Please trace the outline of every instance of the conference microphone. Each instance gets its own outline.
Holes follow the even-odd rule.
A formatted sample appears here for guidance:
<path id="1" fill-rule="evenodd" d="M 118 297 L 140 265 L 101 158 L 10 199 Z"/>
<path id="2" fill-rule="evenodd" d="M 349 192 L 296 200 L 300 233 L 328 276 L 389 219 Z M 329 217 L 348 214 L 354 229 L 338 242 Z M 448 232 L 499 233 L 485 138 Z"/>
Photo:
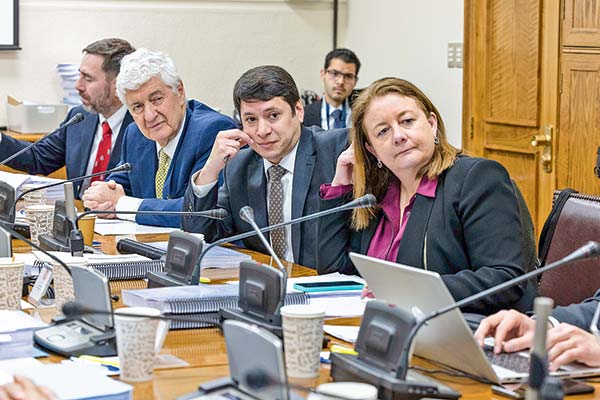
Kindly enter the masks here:
<path id="1" fill-rule="evenodd" d="M 376 197 L 371 194 L 366 194 L 348 203 L 326 210 L 321 211 L 284 222 L 272 225 L 258 229 L 262 233 L 269 232 L 289 225 L 293 225 L 332 214 L 352 209 L 372 207 L 376 205 Z M 248 238 L 256 235 L 257 234 L 254 230 L 220 239 L 213 242 L 204 247 L 199 259 L 198 266 L 201 266 L 201 261 L 205 255 L 212 247 Z"/>
<path id="2" fill-rule="evenodd" d="M 114 317 L 114 315 L 135 318 L 141 318 L 159 320 L 170 322 L 171 321 L 195 322 L 202 323 L 216 327 L 220 330 L 222 327 L 218 319 L 215 320 L 207 318 L 196 318 L 188 316 L 172 315 L 164 316 L 166 315 L 150 316 L 123 312 L 116 313 L 113 311 L 108 311 L 90 308 L 75 302 L 68 302 L 63 305 L 62 310 L 63 315 L 68 319 L 79 319 L 83 316 L 90 315 L 107 315 Z"/>
<path id="3" fill-rule="evenodd" d="M 78 223 L 80 219 L 90 214 L 103 215 L 148 215 L 185 216 L 189 215 L 194 216 L 220 220 L 224 219 L 229 213 L 224 209 L 218 208 L 220 209 L 216 209 L 201 211 L 144 211 L 116 211 L 94 210 L 85 211 L 76 217 L 74 222 L 74 226 L 71 230 L 69 236 L 69 246 L 70 250 L 73 255 L 81 255 L 84 250 L 83 236 L 78 227 Z"/>
<path id="4" fill-rule="evenodd" d="M 405 379 L 409 363 L 409 350 L 414 339 L 420 328 L 430 320 L 458 308 L 467 306 L 489 296 L 494 295 L 553 269 L 575 261 L 596 257 L 600 255 L 600 244 L 594 241 L 590 241 L 563 258 L 538 269 L 529 272 L 473 295 L 467 297 L 459 301 L 444 307 L 418 320 L 411 330 L 406 341 L 406 346 L 403 348 L 398 367 L 396 377 L 400 379 Z"/>
<path id="5" fill-rule="evenodd" d="M 26 195 L 32 192 L 66 184 L 64 183 L 73 183 L 82 181 L 91 178 L 117 172 L 128 172 L 132 170 L 132 166 L 128 163 L 124 163 L 114 168 L 104 171 L 82 176 L 60 181 L 37 187 L 24 191 L 14 200 L 13 209 L 16 205 L 18 201 Z"/>
<path id="6" fill-rule="evenodd" d="M 1 161 L 0 162 L 0 166 L 5 164 L 9 162 L 22 154 L 28 150 L 33 146 L 39 141 L 46 137 L 59 131 L 59 130 L 67 128 L 80 122 L 84 119 L 83 113 L 77 113 L 70 119 L 62 125 L 56 129 L 46 134 L 41 138 L 35 142 L 33 142 L 24 148 L 10 156 Z"/>
<path id="7" fill-rule="evenodd" d="M 317 395 L 325 397 L 328 399 L 351 400 L 357 397 L 344 397 L 324 392 L 320 392 L 313 388 L 290 382 L 283 382 L 273 377 L 262 369 L 255 369 L 257 370 L 252 370 L 245 374 L 244 380 L 246 386 L 254 391 L 258 391 L 270 387 L 284 387 L 289 393 L 290 389 L 299 390 L 308 393 L 313 393 Z"/>

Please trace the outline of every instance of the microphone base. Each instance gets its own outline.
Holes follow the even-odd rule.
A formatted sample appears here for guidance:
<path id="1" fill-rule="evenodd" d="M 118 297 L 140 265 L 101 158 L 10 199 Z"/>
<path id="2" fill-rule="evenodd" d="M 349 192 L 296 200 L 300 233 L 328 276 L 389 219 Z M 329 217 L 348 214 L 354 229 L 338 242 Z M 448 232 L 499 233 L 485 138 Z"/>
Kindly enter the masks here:
<path id="1" fill-rule="evenodd" d="M 170 287 L 173 286 L 187 286 L 191 284 L 164 273 L 152 271 L 148 271 L 146 274 L 148 281 L 148 288 Z"/>
<path id="2" fill-rule="evenodd" d="M 272 333 L 278 337 L 283 339 L 283 332 L 280 317 L 278 321 L 270 322 L 252 315 L 245 313 L 241 310 L 237 309 L 221 308 L 218 313 L 221 324 L 226 320 L 231 319 L 247 323 L 252 325 L 256 325 Z"/>
<path id="3" fill-rule="evenodd" d="M 331 368 L 331 376 L 334 381 L 346 381 L 363 382 L 373 385 L 378 388 L 379 395 L 378 398 L 384 400 L 416 400 L 424 398 L 449 399 L 457 399 L 462 395 L 449 387 L 439 383 L 433 379 L 411 371 L 408 372 L 406 380 L 402 380 L 395 377 L 393 373 L 379 369 L 360 360 L 354 355 L 331 353 L 331 359 L 332 363 Z"/>
<path id="4" fill-rule="evenodd" d="M 55 237 L 51 234 L 41 234 L 39 238 L 40 247 L 44 250 L 49 251 L 70 252 L 71 250 L 69 244 L 61 241 Z"/>

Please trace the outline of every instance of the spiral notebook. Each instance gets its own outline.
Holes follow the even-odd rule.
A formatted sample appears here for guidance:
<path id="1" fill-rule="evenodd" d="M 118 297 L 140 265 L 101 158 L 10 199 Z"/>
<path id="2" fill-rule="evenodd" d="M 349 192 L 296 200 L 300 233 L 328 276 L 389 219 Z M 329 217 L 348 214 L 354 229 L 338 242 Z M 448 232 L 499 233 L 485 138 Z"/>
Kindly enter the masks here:
<path id="1" fill-rule="evenodd" d="M 230 284 L 201 284 L 197 285 L 131 290 L 122 290 L 123 303 L 128 306 L 141 306 L 159 309 L 164 314 L 173 314 L 177 315 L 201 313 L 215 313 L 221 308 L 238 308 L 239 286 L 237 282 Z M 287 293 L 285 300 L 285 305 L 309 303 L 309 297 L 306 293 L 296 291 Z"/>

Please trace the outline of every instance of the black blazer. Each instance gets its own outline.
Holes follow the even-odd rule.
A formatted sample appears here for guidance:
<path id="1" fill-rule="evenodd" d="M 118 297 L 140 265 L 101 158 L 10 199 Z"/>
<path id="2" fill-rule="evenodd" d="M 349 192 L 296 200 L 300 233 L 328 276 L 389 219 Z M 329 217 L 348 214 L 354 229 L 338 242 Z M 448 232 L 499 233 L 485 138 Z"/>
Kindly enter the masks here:
<path id="1" fill-rule="evenodd" d="M 304 119 L 303 124 L 308 127 L 311 126 L 316 126 L 321 127 L 321 114 L 322 100 L 318 100 L 311 103 L 305 106 L 304 113 Z"/>
<path id="2" fill-rule="evenodd" d="M 84 120 L 72 126 L 61 130 L 38 141 L 27 151 L 7 164 L 11 167 L 33 175 L 38 174 L 47 175 L 66 165 L 67 178 L 69 179 L 85 175 L 99 119 L 98 114 L 90 113 L 79 106 L 70 110 L 64 122 L 67 121 L 80 111 L 84 116 Z M 111 153 L 108 169 L 115 168 L 120 159 L 122 139 L 127 126 L 134 121 L 129 112 L 127 111 L 120 129 L 118 137 Z M 3 159 L 19 151 L 29 145 L 30 143 L 15 139 L 3 134 L 0 144 L 0 159 Z M 78 198 L 82 182 L 78 182 L 73 185 L 75 194 Z"/>
<path id="3" fill-rule="evenodd" d="M 204 218 L 186 216 L 182 218 L 182 228 L 187 231 L 204 233 L 206 241 L 211 242 L 222 238 L 251 230 L 251 226 L 239 218 L 239 210 L 244 206 L 249 205 L 254 209 L 255 219 L 259 227 L 268 226 L 267 205 L 267 182 L 262 158 L 249 147 L 241 150 L 238 154 L 223 170 L 224 180 L 220 188 L 214 187 L 205 198 L 197 198 L 193 192 L 191 185 L 187 189 L 184 202 L 184 209 L 191 211 L 207 210 L 217 207 L 226 209 L 230 214 L 223 221 L 217 221 Z M 292 218 L 308 215 L 319 211 L 319 186 L 333 179 L 338 155 L 348 147 L 347 129 L 334 130 L 326 132 L 317 127 L 309 128 L 303 127 L 297 150 L 292 188 Z M 317 226 L 316 219 L 292 226 L 292 248 L 295 262 L 312 268 L 316 268 Z M 267 253 L 259 239 L 253 236 L 244 240 L 244 244 L 247 248 Z"/>
<path id="4" fill-rule="evenodd" d="M 459 300 L 506 281 L 524 273 L 524 257 L 522 250 L 522 232 L 518 205 L 508 173 L 499 163 L 490 160 L 459 156 L 454 165 L 439 176 L 435 198 L 417 195 L 399 249 L 397 263 L 431 270 L 440 273 L 454 298 Z M 347 274 L 359 274 L 348 257 L 349 251 L 366 254 L 383 213 L 379 210 L 367 228 L 359 232 L 351 231 L 346 220 L 339 217 L 323 217 L 319 224 L 319 249 L 318 256 L 319 274 L 337 271 Z M 524 285 L 509 289 L 500 294 L 466 308 L 463 310 L 483 314 L 490 314 L 500 309 L 513 307 L 521 301 L 518 308 L 524 311 L 530 308 L 535 293 L 530 293 L 528 299 L 521 299 L 525 289 Z M 327 209 L 339 204 L 343 199 L 322 200 L 322 208 Z"/>
<path id="5" fill-rule="evenodd" d="M 552 314 L 558 321 L 577 326 L 587 331 L 589 331 L 593 316 L 597 306 L 600 301 L 600 290 L 598 290 L 593 297 L 586 299 L 582 303 L 572 304 L 568 306 L 558 307 L 553 310 Z"/>

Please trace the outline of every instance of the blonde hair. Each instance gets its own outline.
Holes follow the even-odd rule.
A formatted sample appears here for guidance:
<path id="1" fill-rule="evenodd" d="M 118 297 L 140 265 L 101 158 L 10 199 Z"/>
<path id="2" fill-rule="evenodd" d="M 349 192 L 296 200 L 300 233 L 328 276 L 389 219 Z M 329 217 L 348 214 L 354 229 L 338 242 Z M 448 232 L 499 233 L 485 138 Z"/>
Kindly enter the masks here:
<path id="1" fill-rule="evenodd" d="M 366 144 L 371 145 L 364 123 L 366 113 L 372 101 L 377 98 L 390 94 L 394 94 L 412 98 L 428 117 L 433 112 L 437 118 L 437 137 L 440 143 L 435 145 L 434 152 L 431 160 L 418 171 L 417 177 L 427 176 L 430 180 L 435 178 L 452 165 L 461 151 L 450 144 L 447 139 L 444 124 L 440 113 L 427 96 L 411 83 L 405 80 L 397 78 L 384 78 L 374 82 L 359 95 L 355 100 L 352 107 L 352 127 L 350 133 L 350 139 L 354 147 L 355 164 L 353 170 L 353 194 L 355 199 L 369 193 L 374 194 L 379 201 L 384 197 L 390 184 L 398 178 L 386 167 L 378 168 L 376 158 L 367 149 Z M 365 229 L 375 215 L 377 207 L 364 209 L 354 209 L 352 217 L 352 227 L 357 230 Z"/>

